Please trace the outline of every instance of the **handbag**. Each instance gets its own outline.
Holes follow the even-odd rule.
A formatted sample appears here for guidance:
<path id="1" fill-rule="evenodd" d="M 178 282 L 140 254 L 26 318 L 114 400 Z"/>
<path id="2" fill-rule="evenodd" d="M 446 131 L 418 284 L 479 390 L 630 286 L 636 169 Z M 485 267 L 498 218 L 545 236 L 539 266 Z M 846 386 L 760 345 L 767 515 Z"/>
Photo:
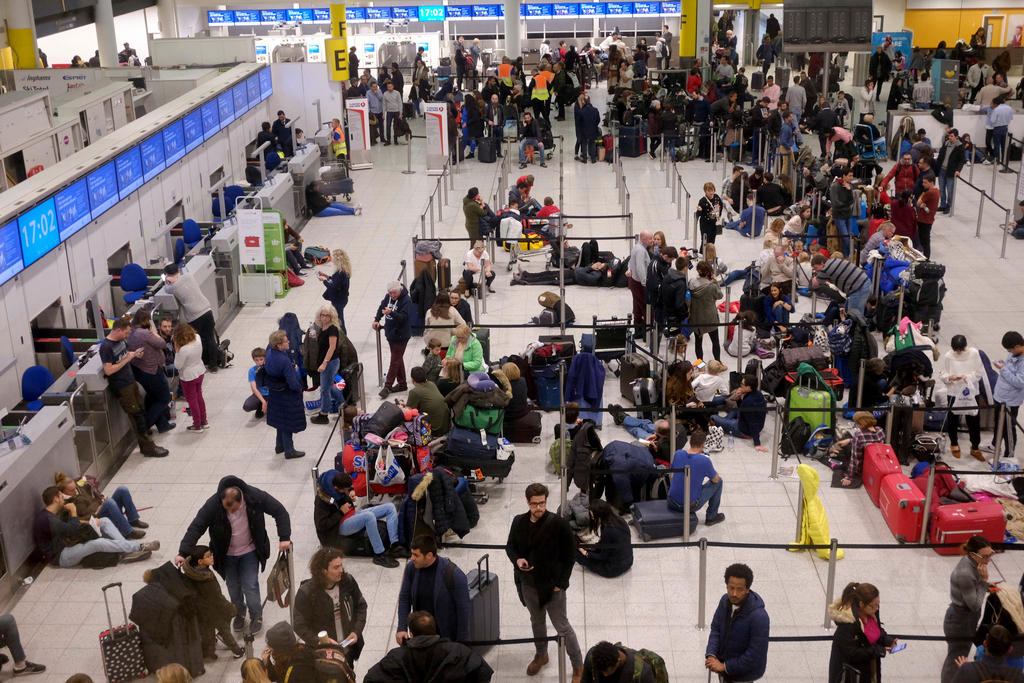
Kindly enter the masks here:
<path id="1" fill-rule="evenodd" d="M 709 427 L 705 445 L 705 449 L 710 453 L 717 453 L 724 450 L 724 429 L 718 426 L 713 425 Z"/>

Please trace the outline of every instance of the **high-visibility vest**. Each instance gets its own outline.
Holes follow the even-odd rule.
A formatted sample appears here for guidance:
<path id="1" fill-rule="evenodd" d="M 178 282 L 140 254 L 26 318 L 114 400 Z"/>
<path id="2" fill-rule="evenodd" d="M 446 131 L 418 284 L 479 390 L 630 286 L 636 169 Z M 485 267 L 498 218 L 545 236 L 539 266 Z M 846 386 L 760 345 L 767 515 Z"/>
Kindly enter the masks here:
<path id="1" fill-rule="evenodd" d="M 512 76 L 513 70 L 513 66 L 510 64 L 501 64 L 498 68 L 498 74 L 502 84 L 508 87 L 513 87 L 513 82 Z"/>
<path id="2" fill-rule="evenodd" d="M 336 157 L 343 154 L 347 154 L 347 145 L 343 128 L 339 126 L 333 130 L 333 136 L 332 151 Z"/>
<path id="3" fill-rule="evenodd" d="M 534 78 L 534 85 L 531 95 L 532 99 L 542 100 L 548 100 L 550 97 L 550 91 L 549 86 L 552 79 L 550 72 L 540 70 Z"/>

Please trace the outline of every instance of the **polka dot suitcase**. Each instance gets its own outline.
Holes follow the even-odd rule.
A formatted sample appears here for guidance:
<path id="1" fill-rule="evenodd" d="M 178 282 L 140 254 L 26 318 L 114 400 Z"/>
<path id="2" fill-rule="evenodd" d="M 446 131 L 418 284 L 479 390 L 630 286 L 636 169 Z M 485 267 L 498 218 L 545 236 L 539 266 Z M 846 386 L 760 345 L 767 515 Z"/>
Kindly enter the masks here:
<path id="1" fill-rule="evenodd" d="M 99 637 L 105 675 L 110 683 L 121 683 L 147 677 L 148 673 L 143 653 L 141 635 L 138 626 L 129 622 L 121 582 L 107 584 L 102 588 L 108 619 L 109 629 L 102 632 Z M 107 590 L 116 587 L 119 591 L 124 621 L 122 625 L 114 627 L 110 613 Z"/>

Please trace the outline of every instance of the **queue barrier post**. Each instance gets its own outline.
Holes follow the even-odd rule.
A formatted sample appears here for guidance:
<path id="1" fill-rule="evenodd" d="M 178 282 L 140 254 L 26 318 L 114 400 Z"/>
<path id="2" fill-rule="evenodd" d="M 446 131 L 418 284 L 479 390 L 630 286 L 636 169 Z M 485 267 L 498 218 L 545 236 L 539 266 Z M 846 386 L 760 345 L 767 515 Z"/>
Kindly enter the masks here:
<path id="1" fill-rule="evenodd" d="M 743 370 L 743 324 L 738 322 L 735 326 L 736 330 L 735 332 L 736 350 L 736 372 L 742 374 Z M 727 320 L 729 316 L 728 308 L 727 311 Z M 727 330 L 725 335 L 727 340 Z"/>
<path id="2" fill-rule="evenodd" d="M 689 239 L 692 214 L 690 209 L 691 205 L 691 194 L 683 185 L 682 188 L 686 195 L 685 214 L 685 232 L 688 240 Z M 694 232 L 694 239 L 696 239 L 696 229 Z M 682 181 L 680 181 L 680 182 L 682 186 Z"/>
<path id="3" fill-rule="evenodd" d="M 771 455 L 771 469 L 769 479 L 774 480 L 778 479 L 779 456 L 781 443 L 781 432 L 783 420 L 782 405 L 776 405 L 776 417 L 773 428 Z"/>
<path id="4" fill-rule="evenodd" d="M 560 452 L 559 474 L 560 486 L 560 494 L 561 510 L 566 510 L 568 482 L 566 476 L 566 458 L 567 460 L 566 443 L 567 428 L 566 419 L 566 410 L 564 397 L 565 375 L 565 364 L 562 360 L 559 364 L 560 394 Z"/>
<path id="5" fill-rule="evenodd" d="M 984 192 L 982 192 L 979 201 L 979 205 L 977 221 L 976 226 L 976 238 L 980 238 L 982 221 L 983 219 L 985 196 Z"/>
<path id="6" fill-rule="evenodd" d="M 698 631 L 702 631 L 706 629 L 706 605 L 707 561 L 707 537 L 702 537 L 699 541 L 699 562 L 698 585 L 698 615 L 696 627 Z"/>
<path id="7" fill-rule="evenodd" d="M 994 443 L 991 467 L 993 471 L 997 470 L 999 464 L 1000 454 L 1003 439 L 1006 428 L 1006 411 L 1005 406 L 1000 405 L 996 423 Z"/>
<path id="8" fill-rule="evenodd" d="M 567 669 L 565 660 L 566 654 L 566 646 L 565 637 L 560 635 L 558 638 L 558 667 L 559 683 L 566 683 L 567 679 Z"/>
<path id="9" fill-rule="evenodd" d="M 925 511 L 919 543 L 923 544 L 927 542 L 928 534 L 928 524 L 930 516 L 928 512 L 931 508 L 931 504 L 933 499 L 936 468 L 934 463 L 929 467 L 927 484 L 926 489 L 924 506 L 923 510 Z"/>
<path id="10" fill-rule="evenodd" d="M 407 169 L 401 172 L 404 174 L 407 175 L 415 174 L 415 171 L 412 170 L 412 143 L 410 139 L 406 146 L 407 146 Z"/>
<path id="11" fill-rule="evenodd" d="M 426 217 L 425 213 L 420 215 L 420 236 L 422 239 L 426 239 Z"/>
<path id="12" fill-rule="evenodd" d="M 796 526 L 794 538 L 794 543 L 800 543 L 802 534 L 802 520 L 804 507 L 803 486 L 802 480 L 798 480 L 798 494 L 796 516 Z"/>
<path id="13" fill-rule="evenodd" d="M 670 453 L 673 458 L 677 448 L 676 432 L 677 426 L 676 404 L 672 402 L 670 410 L 670 433 L 669 437 L 670 445 Z"/>
<path id="14" fill-rule="evenodd" d="M 838 549 L 838 542 L 836 538 L 830 538 L 829 561 L 826 588 L 825 612 L 823 626 L 823 630 L 829 630 L 831 621 L 829 613 L 829 609 L 833 601 L 834 596 L 835 584 L 836 565 Z"/>
<path id="15" fill-rule="evenodd" d="M 376 347 L 377 359 L 378 381 L 378 386 L 382 387 L 384 383 L 382 356 L 381 333 L 381 327 L 376 327 Z"/>
<path id="16" fill-rule="evenodd" d="M 684 502 L 683 506 L 684 528 L 683 541 L 687 543 L 690 541 L 691 527 L 691 517 L 690 513 L 691 501 L 690 495 L 691 477 L 691 467 L 688 465 L 684 467 Z"/>
<path id="17" fill-rule="evenodd" d="M 481 300 L 481 304 L 483 313 L 487 314 L 487 297 L 488 289 L 486 269 L 481 267 L 480 276 L 481 281 L 479 284 L 479 292 Z M 493 264 L 492 266 L 492 273 L 493 271 Z"/>
<path id="18" fill-rule="evenodd" d="M 897 324 L 903 319 L 904 306 L 905 292 L 905 287 L 901 285 L 898 301 Z"/>
<path id="19" fill-rule="evenodd" d="M 989 195 L 993 198 L 995 194 L 996 178 L 996 174 L 1001 161 L 999 158 L 995 158 L 991 166 L 991 177 L 990 190 Z M 1005 144 L 1004 149 L 1005 151 Z"/>
<path id="20" fill-rule="evenodd" d="M 867 359 L 861 359 L 858 375 L 857 384 L 857 399 L 858 405 L 863 405 L 863 391 Z"/>
<path id="21" fill-rule="evenodd" d="M 360 411 L 364 413 L 366 412 L 366 397 L 364 377 L 364 373 L 360 370 L 359 377 L 359 387 L 360 407 Z"/>
<path id="22" fill-rule="evenodd" d="M 480 320 L 480 297 L 475 295 L 470 290 L 469 296 L 473 299 L 474 317 L 475 320 Z M 469 283 L 470 286 L 473 283 Z"/>
<path id="23" fill-rule="evenodd" d="M 435 232 L 434 209 L 434 195 L 432 194 L 430 198 L 428 203 L 428 207 L 427 211 L 429 215 L 430 234 L 432 240 L 435 236 Z"/>
<path id="24" fill-rule="evenodd" d="M 887 413 L 886 422 L 885 432 L 886 436 L 886 443 L 891 443 L 893 428 L 894 418 L 893 411 L 889 410 Z"/>
<path id="25" fill-rule="evenodd" d="M 1003 233 L 1001 247 L 1000 258 L 1006 259 L 1006 251 L 1009 233 L 1012 229 L 1013 221 L 1012 212 L 1012 208 L 1006 208 L 1006 220 L 1003 229 Z"/>

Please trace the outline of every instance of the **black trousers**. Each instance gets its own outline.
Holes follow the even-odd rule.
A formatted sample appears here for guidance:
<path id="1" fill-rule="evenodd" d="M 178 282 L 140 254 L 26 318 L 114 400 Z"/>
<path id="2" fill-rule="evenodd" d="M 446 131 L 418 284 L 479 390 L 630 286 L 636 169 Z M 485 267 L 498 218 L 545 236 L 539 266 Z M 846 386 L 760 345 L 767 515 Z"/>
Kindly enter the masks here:
<path id="1" fill-rule="evenodd" d="M 218 338 L 212 311 L 208 311 L 189 323 L 195 330 L 197 334 L 202 340 L 203 349 L 202 356 L 204 364 L 208 367 L 218 367 Z"/>
<path id="2" fill-rule="evenodd" d="M 932 223 L 925 223 L 917 222 L 918 232 L 918 239 L 920 243 L 922 252 L 926 257 L 930 257 L 930 242 L 932 227 Z"/>
<path id="3" fill-rule="evenodd" d="M 719 333 L 719 329 L 715 329 L 714 331 L 707 333 L 710 338 L 712 346 L 712 353 L 715 360 L 720 360 L 721 353 Z M 704 359 L 703 334 L 694 331 L 694 340 L 697 357 Z"/>
<path id="4" fill-rule="evenodd" d="M 476 281 L 479 279 L 480 273 L 475 273 L 465 268 L 462 274 L 470 294 L 474 291 L 474 289 L 479 283 Z M 488 275 L 486 277 L 486 283 L 489 287 L 494 281 L 496 275 L 493 271 Z"/>

